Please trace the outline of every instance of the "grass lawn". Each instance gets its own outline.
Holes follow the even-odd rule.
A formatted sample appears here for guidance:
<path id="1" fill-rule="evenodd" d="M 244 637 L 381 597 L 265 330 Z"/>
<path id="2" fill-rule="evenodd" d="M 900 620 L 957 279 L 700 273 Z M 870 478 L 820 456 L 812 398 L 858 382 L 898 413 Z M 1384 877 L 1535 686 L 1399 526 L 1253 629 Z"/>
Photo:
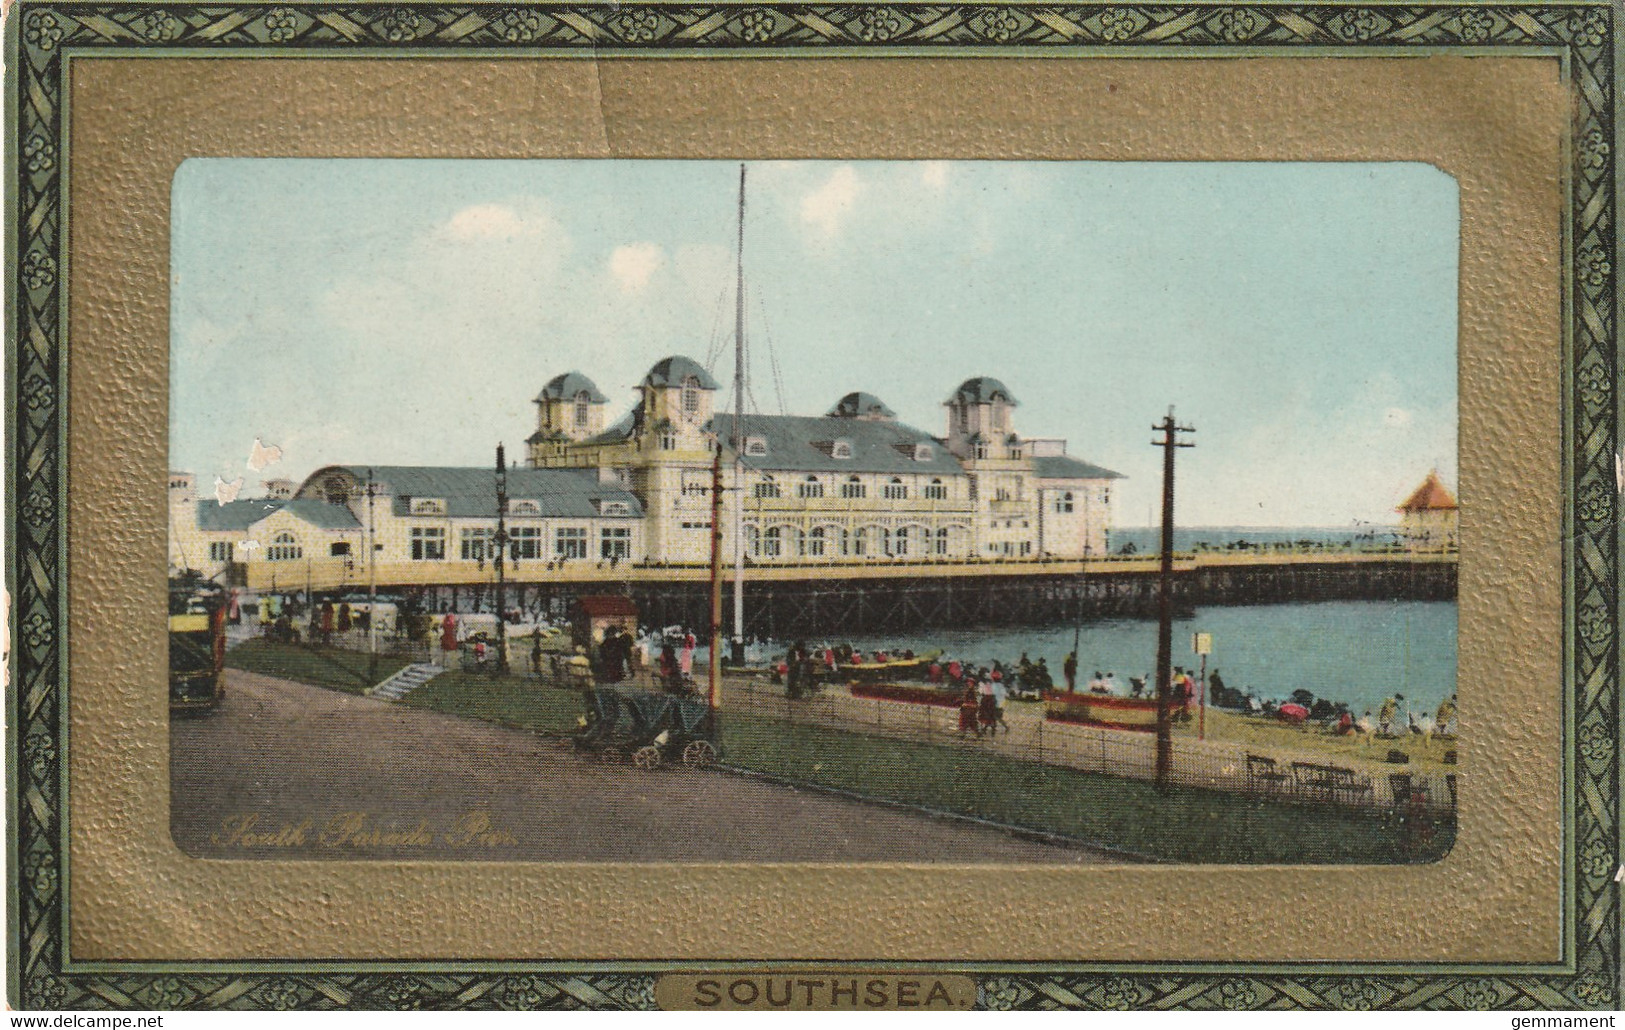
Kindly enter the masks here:
<path id="1" fill-rule="evenodd" d="M 1082 772 L 961 748 L 864 735 L 728 712 L 723 717 L 723 761 L 798 782 L 812 783 L 1063 835 L 1108 847 L 1181 862 L 1244 863 L 1387 863 L 1443 856 L 1453 839 L 1453 827 L 1435 829 L 1430 845 L 1418 841 L 1380 814 L 1260 802 L 1221 792 L 1178 788 L 1161 795 L 1147 782 Z"/>
<path id="2" fill-rule="evenodd" d="M 228 667 L 357 694 L 395 674 L 409 663 L 405 659 L 379 655 L 377 661 L 377 678 L 369 676 L 370 655 L 348 650 L 279 643 L 257 638 L 245 641 L 227 652 L 225 663 Z"/>
<path id="3" fill-rule="evenodd" d="M 584 708 L 580 692 L 544 685 L 533 679 L 459 671 L 451 671 L 436 677 L 405 696 L 402 704 L 536 731 L 559 733 L 574 731 Z"/>
<path id="4" fill-rule="evenodd" d="M 973 748 L 907 741 L 800 724 L 732 709 L 722 715 L 722 750 L 724 762 L 797 783 L 822 785 L 867 796 L 979 817 L 1173 861 L 1227 863 L 1389 863 L 1443 855 L 1453 839 L 1453 828 L 1438 827 L 1430 843 L 1421 842 L 1380 814 L 1258 802 L 1221 792 L 1179 789 L 1160 795 L 1150 783 L 1075 771 L 991 754 Z M 583 707 L 579 694 L 520 678 L 453 672 L 436 678 L 403 699 L 408 705 L 540 731 L 572 732 Z"/>

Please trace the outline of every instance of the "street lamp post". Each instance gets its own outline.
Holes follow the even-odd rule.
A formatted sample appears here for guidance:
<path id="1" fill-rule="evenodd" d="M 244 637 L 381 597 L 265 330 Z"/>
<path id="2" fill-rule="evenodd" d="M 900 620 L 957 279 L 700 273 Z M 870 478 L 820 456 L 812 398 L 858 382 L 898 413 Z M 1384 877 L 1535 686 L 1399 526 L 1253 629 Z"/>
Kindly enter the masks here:
<path id="1" fill-rule="evenodd" d="M 509 652 L 505 616 L 505 568 L 508 537 L 505 522 L 507 507 L 507 478 L 504 447 L 500 442 L 496 450 L 496 471 L 497 525 L 494 541 L 495 548 L 496 582 L 495 602 L 497 622 L 499 670 L 506 674 L 509 667 Z"/>

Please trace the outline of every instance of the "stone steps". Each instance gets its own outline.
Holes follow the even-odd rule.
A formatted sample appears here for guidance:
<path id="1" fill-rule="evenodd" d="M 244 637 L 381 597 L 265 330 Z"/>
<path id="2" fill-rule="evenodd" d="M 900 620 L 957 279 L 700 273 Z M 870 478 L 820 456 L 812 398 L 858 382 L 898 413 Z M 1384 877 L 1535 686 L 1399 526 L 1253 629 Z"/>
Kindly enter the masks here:
<path id="1" fill-rule="evenodd" d="M 445 671 L 441 666 L 423 663 L 414 663 L 408 665 L 392 677 L 370 689 L 367 693 L 373 697 L 390 701 L 398 701 L 404 696 Z"/>

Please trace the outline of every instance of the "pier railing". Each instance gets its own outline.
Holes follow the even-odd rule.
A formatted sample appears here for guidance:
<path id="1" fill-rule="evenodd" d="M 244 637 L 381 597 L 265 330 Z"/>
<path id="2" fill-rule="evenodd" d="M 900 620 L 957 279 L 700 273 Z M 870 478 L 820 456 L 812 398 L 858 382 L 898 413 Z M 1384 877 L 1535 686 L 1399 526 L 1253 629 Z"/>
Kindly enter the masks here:
<path id="1" fill-rule="evenodd" d="M 749 557 L 746 562 L 752 579 L 798 581 L 838 571 L 843 578 L 880 579 L 903 577 L 1017 577 L 1156 572 L 1160 558 L 1150 551 L 1131 554 L 1092 555 L 1086 559 L 1048 555 L 1017 556 L 792 554 L 777 558 Z M 370 574 L 388 588 L 493 583 L 494 575 L 489 563 L 453 558 L 434 561 L 379 561 L 372 570 L 351 559 L 333 557 L 284 562 L 254 560 L 234 570 L 233 576 L 252 591 L 364 590 Z M 1213 548 L 1177 552 L 1175 558 L 1177 571 L 1223 566 L 1350 565 L 1399 562 L 1412 565 L 1455 564 L 1458 556 L 1454 550 L 1415 550 L 1388 546 L 1352 549 L 1268 544 L 1239 549 Z M 602 558 L 536 559 L 514 561 L 506 572 L 509 583 L 654 583 L 701 582 L 709 577 L 709 561 L 651 561 Z"/>

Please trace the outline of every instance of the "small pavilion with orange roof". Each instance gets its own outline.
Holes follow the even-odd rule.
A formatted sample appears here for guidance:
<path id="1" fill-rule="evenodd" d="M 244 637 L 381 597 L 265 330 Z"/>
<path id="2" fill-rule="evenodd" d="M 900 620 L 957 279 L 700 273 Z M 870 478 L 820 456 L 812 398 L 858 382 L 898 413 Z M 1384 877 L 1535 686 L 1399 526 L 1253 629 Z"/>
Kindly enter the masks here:
<path id="1" fill-rule="evenodd" d="M 1414 551 L 1456 551 L 1458 544 L 1458 501 L 1440 480 L 1437 470 L 1432 470 L 1420 486 L 1396 509 L 1400 514 L 1400 534 L 1407 548 Z"/>

